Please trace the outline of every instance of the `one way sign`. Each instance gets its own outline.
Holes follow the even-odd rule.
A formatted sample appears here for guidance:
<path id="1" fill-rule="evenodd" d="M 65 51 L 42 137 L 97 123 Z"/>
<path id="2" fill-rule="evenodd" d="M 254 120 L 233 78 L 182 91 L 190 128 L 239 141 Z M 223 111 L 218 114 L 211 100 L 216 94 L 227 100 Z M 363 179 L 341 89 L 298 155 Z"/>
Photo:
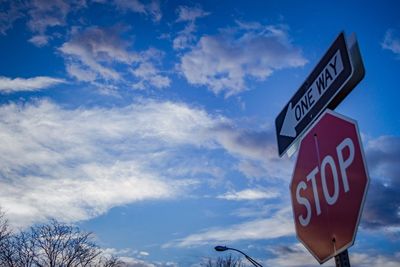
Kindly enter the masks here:
<path id="1" fill-rule="evenodd" d="M 326 93 L 328 88 L 337 80 L 339 76 L 344 70 L 343 64 L 342 57 L 338 49 L 335 54 L 330 59 L 313 82 L 310 87 L 306 88 L 306 90 L 299 100 L 289 102 L 289 103 L 280 133 L 280 135 L 294 138 L 297 136 L 296 127 L 309 113 L 318 102 Z"/>
<path id="2" fill-rule="evenodd" d="M 342 31 L 339 35 L 314 69 L 294 95 L 279 114 L 275 121 L 279 155 L 282 156 L 298 139 L 305 131 L 328 106 L 333 109 L 351 90 L 355 85 L 352 77 L 354 73 L 352 59 L 349 53 L 344 34 Z M 364 69 L 362 69 L 362 77 L 357 79 L 356 84 L 360 81 L 364 74 Z M 350 84 L 351 88 L 345 84 Z M 359 55 L 358 46 L 356 47 Z"/>

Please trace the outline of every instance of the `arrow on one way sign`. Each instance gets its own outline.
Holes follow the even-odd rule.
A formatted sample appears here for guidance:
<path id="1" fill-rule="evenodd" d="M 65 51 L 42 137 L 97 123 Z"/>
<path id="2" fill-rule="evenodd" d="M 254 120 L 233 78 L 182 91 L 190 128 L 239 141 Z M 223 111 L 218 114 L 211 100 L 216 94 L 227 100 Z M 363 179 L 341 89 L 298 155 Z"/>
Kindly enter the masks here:
<path id="1" fill-rule="evenodd" d="M 308 113 L 315 105 L 333 83 L 339 76 L 344 69 L 342 57 L 339 49 L 337 51 L 317 77 L 306 91 L 299 101 L 296 103 L 289 102 L 289 106 L 286 113 L 280 133 L 282 135 L 292 137 L 296 137 L 297 135 L 296 129 L 295 129 L 298 124 Z"/>

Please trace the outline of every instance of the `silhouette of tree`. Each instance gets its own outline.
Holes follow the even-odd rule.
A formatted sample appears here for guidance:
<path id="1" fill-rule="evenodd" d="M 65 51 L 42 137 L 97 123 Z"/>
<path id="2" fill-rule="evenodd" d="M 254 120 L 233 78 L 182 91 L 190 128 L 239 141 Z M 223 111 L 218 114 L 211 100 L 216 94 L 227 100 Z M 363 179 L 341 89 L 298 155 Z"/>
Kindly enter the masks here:
<path id="1" fill-rule="evenodd" d="M 127 266 L 124 262 L 120 261 L 117 257 L 113 256 L 109 257 L 101 257 L 100 261 L 98 266 L 105 267 L 120 267 Z"/>
<path id="2" fill-rule="evenodd" d="M 216 260 L 210 259 L 207 260 L 206 263 L 202 264 L 202 266 L 207 267 L 242 267 L 244 266 L 241 260 L 242 259 L 235 258 L 231 256 L 233 255 L 229 255 L 225 257 L 218 257 Z"/>
<path id="3" fill-rule="evenodd" d="M 11 233 L 11 230 L 10 232 L 8 221 L 5 216 L 4 212 L 3 212 L 0 207 L 0 245 L 1 245 L 3 241 L 7 240 Z"/>
<path id="4" fill-rule="evenodd" d="M 116 267 L 123 266 L 123 263 L 113 256 L 109 257 L 104 256 L 99 248 L 94 241 L 93 234 L 80 231 L 78 227 L 72 226 L 53 220 L 46 224 L 36 225 L 25 231 L 22 231 L 17 234 L 12 233 L 4 213 L 0 211 L 0 266 L 9 267 L 89 267 Z"/>
<path id="5" fill-rule="evenodd" d="M 27 267 L 34 266 L 34 261 L 36 258 L 36 252 L 35 241 L 32 237 L 30 232 L 21 232 L 17 235 L 13 235 L 9 240 L 9 248 L 8 246 L 9 253 L 8 262 L 9 266 L 16 266 Z"/>
<path id="6" fill-rule="evenodd" d="M 2 267 L 5 263 L 12 263 L 11 258 L 12 260 L 13 254 L 13 252 L 8 248 L 11 248 L 13 244 L 11 243 L 11 239 L 12 233 L 9 227 L 8 221 L 5 216 L 4 212 L 0 209 L 0 263 Z M 13 263 L 12 265 L 6 265 L 14 267 Z"/>
<path id="7" fill-rule="evenodd" d="M 49 223 L 31 228 L 31 238 L 35 244 L 36 249 L 35 254 L 34 261 L 37 266 L 47 266 L 51 267 L 62 266 L 68 267 L 73 266 L 87 266 L 92 263 L 101 253 L 97 246 L 92 240 L 92 233 L 87 233 L 81 232 L 78 228 L 60 223 L 54 220 Z"/>

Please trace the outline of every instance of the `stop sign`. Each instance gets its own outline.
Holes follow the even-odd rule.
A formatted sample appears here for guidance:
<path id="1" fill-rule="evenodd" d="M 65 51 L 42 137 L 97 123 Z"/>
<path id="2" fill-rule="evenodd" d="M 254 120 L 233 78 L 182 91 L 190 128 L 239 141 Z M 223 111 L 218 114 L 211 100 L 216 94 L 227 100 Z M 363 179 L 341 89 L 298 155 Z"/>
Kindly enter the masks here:
<path id="1" fill-rule="evenodd" d="M 327 110 L 302 139 L 290 187 L 295 226 L 298 238 L 320 263 L 324 262 L 337 255 L 352 245 L 354 241 L 363 205 L 369 182 L 368 174 L 361 145 L 356 122 L 331 111 Z"/>

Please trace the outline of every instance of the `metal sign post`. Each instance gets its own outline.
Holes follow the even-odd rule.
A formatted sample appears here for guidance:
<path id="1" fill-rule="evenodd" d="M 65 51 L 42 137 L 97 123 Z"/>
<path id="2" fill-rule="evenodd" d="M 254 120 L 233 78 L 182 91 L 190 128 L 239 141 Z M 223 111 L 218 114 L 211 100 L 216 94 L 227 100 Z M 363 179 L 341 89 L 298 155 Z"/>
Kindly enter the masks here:
<path id="1" fill-rule="evenodd" d="M 335 255 L 335 259 L 336 267 L 351 267 L 350 262 L 348 254 L 348 250 L 346 248 L 346 250 L 336 256 Z"/>

